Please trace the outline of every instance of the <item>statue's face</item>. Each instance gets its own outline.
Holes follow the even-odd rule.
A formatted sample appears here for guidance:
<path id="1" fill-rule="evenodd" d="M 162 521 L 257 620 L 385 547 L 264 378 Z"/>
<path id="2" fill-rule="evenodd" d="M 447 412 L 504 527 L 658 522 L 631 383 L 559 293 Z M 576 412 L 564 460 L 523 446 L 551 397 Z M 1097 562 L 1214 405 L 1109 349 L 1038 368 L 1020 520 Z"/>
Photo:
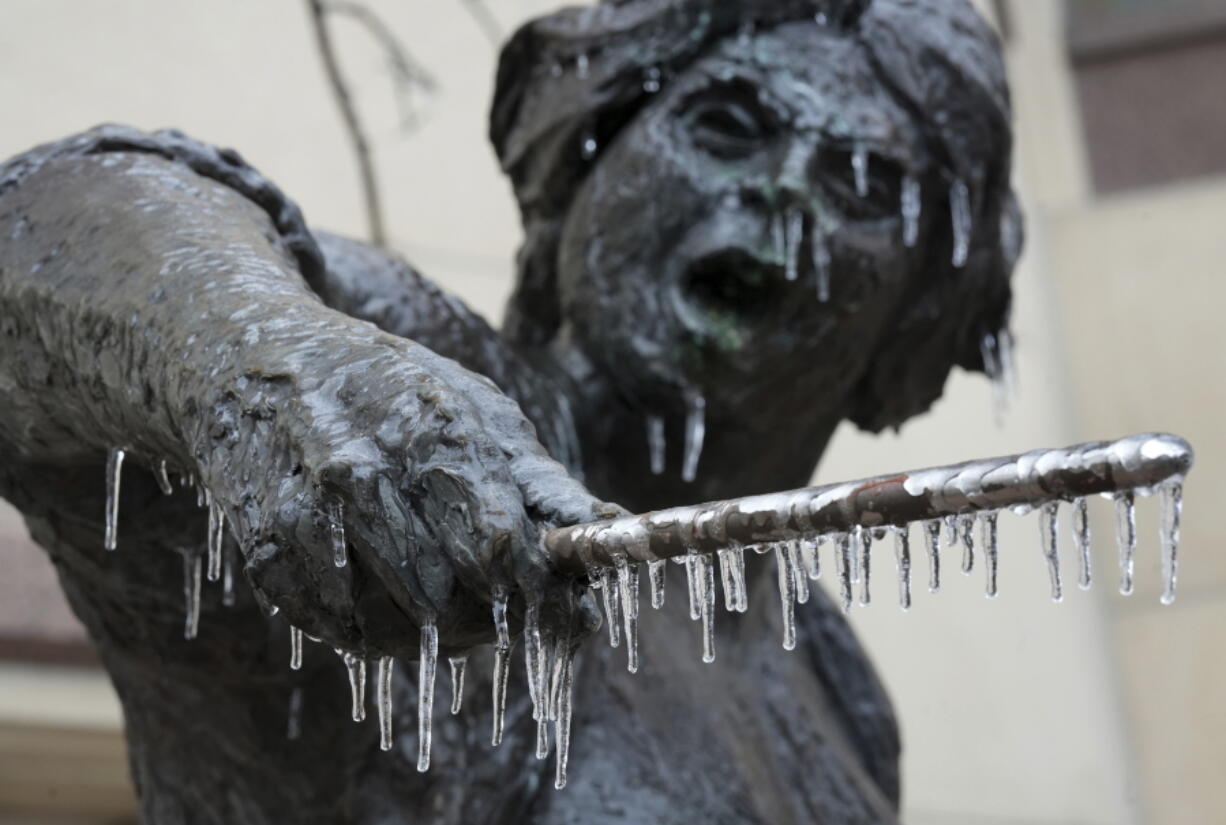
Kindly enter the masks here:
<path id="1" fill-rule="evenodd" d="M 920 178 L 928 163 L 913 118 L 883 89 L 857 45 L 814 24 L 798 23 L 726 41 L 680 76 L 672 79 L 602 153 L 574 201 L 563 230 L 559 253 L 560 288 L 568 334 L 617 383 L 619 391 L 648 412 L 671 413 L 688 391 L 706 396 L 709 417 L 741 416 L 750 404 L 771 404 L 780 396 L 822 399 L 836 413 L 868 361 L 921 258 L 930 216 L 942 202 L 935 191 L 926 192 L 915 248 L 907 247 L 900 207 L 904 176 Z M 868 162 L 859 181 L 854 166 L 859 146 Z"/>

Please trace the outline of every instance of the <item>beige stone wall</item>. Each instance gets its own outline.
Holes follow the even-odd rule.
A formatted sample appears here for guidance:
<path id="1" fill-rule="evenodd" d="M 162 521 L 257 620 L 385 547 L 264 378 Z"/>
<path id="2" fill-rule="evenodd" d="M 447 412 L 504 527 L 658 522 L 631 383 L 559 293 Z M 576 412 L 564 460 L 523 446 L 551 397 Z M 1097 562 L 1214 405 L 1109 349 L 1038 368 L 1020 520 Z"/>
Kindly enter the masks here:
<path id="1" fill-rule="evenodd" d="M 1017 276 L 1020 395 L 1003 429 L 993 426 L 986 380 L 957 374 L 934 411 L 895 435 L 872 438 L 841 431 L 819 475 L 826 480 L 1158 428 L 1183 432 L 1200 448 L 1200 467 L 1189 488 L 1182 599 L 1174 609 L 1156 609 L 1153 544 L 1143 546 L 1139 594 L 1126 601 L 1112 591 L 1111 543 L 1099 529 L 1099 585 L 1087 594 L 1070 587 L 1063 605 L 1049 603 L 1033 518 L 1002 517 L 1001 597 L 985 601 L 980 570 L 970 579 L 950 571 L 939 597 L 917 588 L 915 608 L 902 615 L 892 603 L 893 573 L 879 564 L 877 603 L 853 616 L 895 699 L 903 722 L 906 819 L 913 823 L 1025 825 L 1212 822 L 1226 819 L 1217 768 L 1226 762 L 1224 716 L 1213 704 L 1222 669 L 1225 567 L 1215 554 L 1214 496 L 1222 365 L 1216 320 L 1226 182 L 1097 203 L 1088 201 L 1078 131 L 1061 50 L 1058 0 L 1012 2 L 1017 34 L 1011 52 L 1019 131 L 1019 180 L 1030 217 L 1028 254 Z M 360 201 L 350 156 L 312 48 L 302 4 L 293 0 L 183 2 L 163 0 L 4 0 L 0 49 L 0 157 L 108 119 L 148 128 L 174 125 L 206 140 L 235 146 L 297 199 L 317 226 L 361 234 Z M 399 133 L 386 72 L 359 30 L 342 24 L 339 41 L 373 129 L 394 244 L 432 276 L 494 320 L 509 289 L 518 218 L 484 137 L 494 52 L 456 2 L 411 3 L 373 2 L 443 85 L 413 134 Z M 0 667 L 0 809 L 94 811 L 104 822 L 125 806 L 115 708 L 103 685 L 65 671 Z M 498 0 L 504 25 L 555 4 L 550 0 Z M 87 723 L 65 711 L 81 703 L 102 710 Z M 22 764 L 4 760 L 13 753 L 61 754 Z M 99 731 L 112 749 L 91 761 Z M 1 822 L 47 821 L 41 813 L 5 820 Z M 103 765 L 101 783 L 81 765 Z M 30 797 L 29 785 L 53 789 Z"/>

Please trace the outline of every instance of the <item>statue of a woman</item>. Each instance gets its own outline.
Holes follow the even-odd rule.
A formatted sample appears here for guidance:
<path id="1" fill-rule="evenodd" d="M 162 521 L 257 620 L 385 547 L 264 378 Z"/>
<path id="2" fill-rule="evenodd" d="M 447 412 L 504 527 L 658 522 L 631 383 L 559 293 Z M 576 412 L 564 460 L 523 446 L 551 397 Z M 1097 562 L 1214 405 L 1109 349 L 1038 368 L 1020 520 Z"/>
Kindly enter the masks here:
<path id="1" fill-rule="evenodd" d="M 803 485 L 842 418 L 872 430 L 898 425 L 936 400 L 953 365 L 984 370 L 980 343 L 1006 326 L 1020 229 L 1008 182 L 1011 142 L 1007 88 L 995 38 L 963 0 L 612 0 L 529 22 L 503 49 L 490 133 L 523 212 L 526 233 L 516 291 L 501 334 L 384 250 L 310 231 L 292 202 L 234 154 L 177 135 L 104 127 L 28 152 L 0 169 L 0 493 L 20 508 L 97 645 L 123 703 L 134 779 L 147 823 L 893 823 L 899 802 L 897 729 L 887 699 L 845 623 L 819 589 L 800 613 L 801 645 L 790 655 L 776 651 L 768 576 L 754 567 L 749 612 L 719 617 L 716 661 L 698 660 L 695 628 L 675 584 L 662 610 L 643 619 L 641 673 L 589 638 L 601 622 L 587 583 L 555 574 L 539 540 L 544 529 L 618 512 L 607 500 L 637 510 Z M 526 678 L 513 667 L 503 720 L 493 720 L 491 642 L 504 662 L 528 619 L 562 663 L 574 651 L 574 749 L 566 791 L 548 790 Z M 398 667 L 392 675 L 395 742 L 382 754 L 377 722 L 353 723 L 349 680 L 381 657 L 432 662 L 434 645 L 444 661 L 471 658 L 461 713 L 434 712 L 430 770 L 418 773 L 418 668 Z M 506 741 L 491 749 L 490 731 L 502 724 Z"/>

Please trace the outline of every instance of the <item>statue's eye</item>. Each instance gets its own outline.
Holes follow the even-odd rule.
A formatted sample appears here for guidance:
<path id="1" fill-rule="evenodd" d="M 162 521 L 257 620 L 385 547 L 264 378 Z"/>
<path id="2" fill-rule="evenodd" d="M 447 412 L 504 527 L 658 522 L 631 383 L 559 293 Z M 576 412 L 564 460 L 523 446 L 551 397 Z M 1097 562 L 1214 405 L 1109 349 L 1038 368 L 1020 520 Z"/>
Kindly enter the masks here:
<path id="1" fill-rule="evenodd" d="M 699 147 L 720 158 L 737 159 L 746 157 L 758 149 L 770 131 L 769 123 L 760 110 L 733 100 L 715 100 L 698 104 L 691 112 L 689 120 L 692 137 Z"/>
<path id="2" fill-rule="evenodd" d="M 833 149 L 822 151 L 817 163 L 816 178 L 826 198 L 845 215 L 854 219 L 874 220 L 894 216 L 899 211 L 902 170 L 898 163 L 871 152 Z"/>

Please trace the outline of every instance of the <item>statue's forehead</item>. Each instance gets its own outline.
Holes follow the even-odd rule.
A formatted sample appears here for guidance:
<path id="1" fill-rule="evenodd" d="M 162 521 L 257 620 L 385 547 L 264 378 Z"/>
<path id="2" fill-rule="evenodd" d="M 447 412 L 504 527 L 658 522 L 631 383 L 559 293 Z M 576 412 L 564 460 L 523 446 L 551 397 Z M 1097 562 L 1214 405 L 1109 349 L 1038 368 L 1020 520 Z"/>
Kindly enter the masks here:
<path id="1" fill-rule="evenodd" d="M 796 23 L 725 40 L 692 67 L 691 83 L 700 84 L 710 80 L 737 80 L 751 83 L 759 89 L 760 99 L 796 130 L 819 132 L 836 139 L 871 144 L 889 154 L 919 156 L 923 153 L 921 133 L 910 112 L 895 99 L 881 81 L 865 49 L 853 38 L 814 23 Z"/>

